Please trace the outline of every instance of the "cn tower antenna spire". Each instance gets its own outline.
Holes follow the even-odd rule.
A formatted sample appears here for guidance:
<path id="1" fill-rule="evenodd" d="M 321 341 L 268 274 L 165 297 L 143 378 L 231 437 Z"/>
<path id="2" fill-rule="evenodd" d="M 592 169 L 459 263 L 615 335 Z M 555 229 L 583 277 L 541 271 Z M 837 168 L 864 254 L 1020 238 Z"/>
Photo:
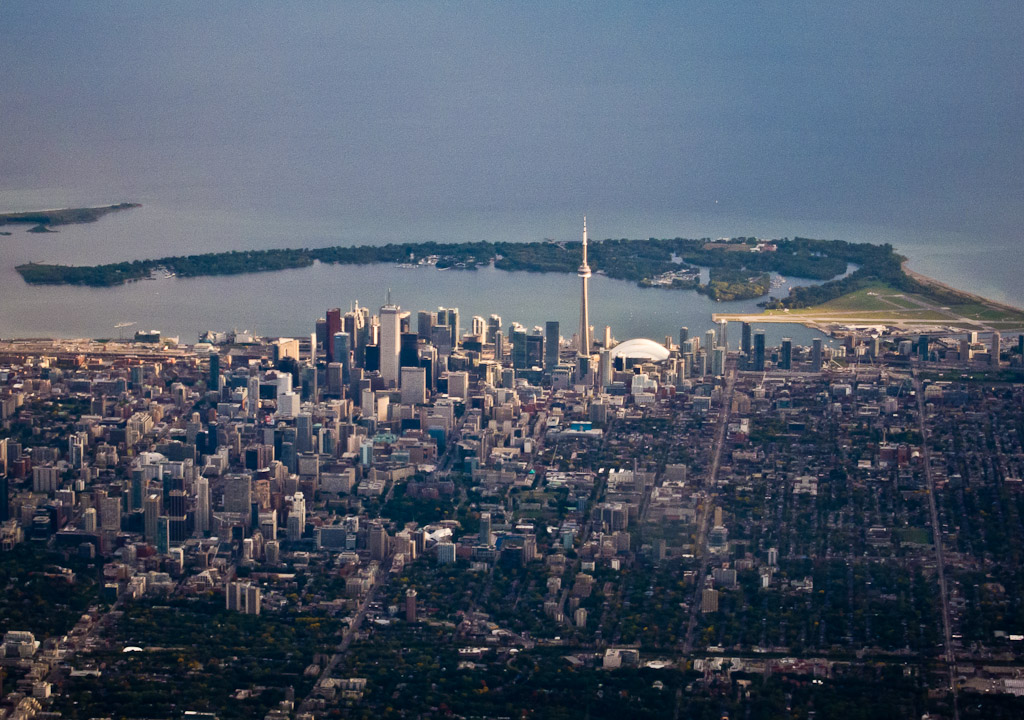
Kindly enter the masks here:
<path id="1" fill-rule="evenodd" d="M 583 247 L 582 264 L 587 266 L 587 249 L 588 239 L 586 221 L 586 215 L 583 218 Z"/>

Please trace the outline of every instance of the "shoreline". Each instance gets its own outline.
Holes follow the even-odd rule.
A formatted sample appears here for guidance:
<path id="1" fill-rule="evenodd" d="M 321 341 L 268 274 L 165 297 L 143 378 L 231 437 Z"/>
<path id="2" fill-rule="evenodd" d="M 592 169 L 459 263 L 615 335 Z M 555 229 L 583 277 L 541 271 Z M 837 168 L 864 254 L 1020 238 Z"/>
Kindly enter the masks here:
<path id="1" fill-rule="evenodd" d="M 924 305 L 914 308 L 907 307 L 897 311 L 905 314 L 922 313 L 932 317 L 905 317 L 885 310 L 855 309 L 800 308 L 792 310 L 765 310 L 760 313 L 712 313 L 712 321 L 716 323 L 723 321 L 765 324 L 796 324 L 828 334 L 861 329 L 880 329 L 884 332 L 891 331 L 917 332 L 921 334 L 977 331 L 986 333 L 1024 331 L 1024 309 L 962 290 L 907 268 L 908 259 L 901 262 L 901 269 L 907 277 L 928 289 L 955 296 L 964 301 L 964 305 L 975 304 L 1011 315 L 1021 316 L 1019 320 L 1010 318 L 996 319 L 973 318 L 955 314 L 951 309 L 957 304 Z M 911 293 L 897 293 L 903 297 Z M 841 297 L 852 297 L 853 292 Z"/>
<path id="2" fill-rule="evenodd" d="M 125 202 L 106 206 L 52 209 L 21 212 L 0 213 L 0 226 L 11 224 L 32 224 L 44 230 L 32 228 L 29 232 L 46 232 L 49 226 L 91 223 L 108 214 L 141 207 L 140 203 Z"/>
<path id="3" fill-rule="evenodd" d="M 579 243 L 497 242 L 479 241 L 470 243 L 405 242 L 401 244 L 238 250 L 80 266 L 28 262 L 14 268 L 29 285 L 84 285 L 107 287 L 145 278 L 154 269 L 164 268 L 182 277 L 238 275 L 304 267 L 316 263 L 360 265 L 375 263 L 427 265 L 443 269 L 471 269 L 491 265 L 499 270 L 575 274 L 579 266 Z M 825 281 L 842 274 L 851 262 L 861 264 L 865 257 L 890 251 L 882 246 L 797 238 L 773 241 L 771 252 L 760 252 L 742 237 L 728 241 L 733 247 L 750 250 L 744 253 L 707 250 L 705 240 L 678 238 L 667 239 L 605 240 L 590 245 L 595 267 L 610 278 L 626 280 L 642 285 L 688 266 L 718 268 L 725 284 L 718 288 L 715 277 L 708 284 L 714 291 L 759 298 L 748 292 L 753 283 L 773 272 L 796 278 Z"/>
<path id="4" fill-rule="evenodd" d="M 650 288 L 655 280 L 682 267 L 709 267 L 712 277 L 718 270 L 724 289 L 737 292 L 770 273 L 787 274 L 797 283 L 801 277 L 823 279 L 822 285 L 793 285 L 789 296 L 758 312 L 709 312 L 710 320 L 770 324 L 793 324 L 829 334 L 869 327 L 882 332 L 1009 332 L 1024 328 L 1024 310 L 959 289 L 907 268 L 907 259 L 895 254 L 890 246 L 797 238 L 773 242 L 767 251 L 743 238 L 728 240 L 723 251 L 708 250 L 707 243 L 698 239 L 652 239 L 646 240 L 607 240 L 592 244 L 599 274 Z M 511 272 L 574 274 L 577 266 L 576 243 L 407 243 L 378 246 L 331 246 L 320 248 L 279 248 L 199 254 L 87 266 L 50 265 L 32 262 L 14 267 L 28 285 L 114 287 L 148 278 L 161 269 L 180 278 L 222 277 L 299 269 L 315 264 L 359 265 L 380 264 L 406 268 L 430 267 L 437 270 L 490 268 Z M 60 217 L 50 217 L 46 211 L 0 215 L 0 222 L 40 223 L 29 232 L 55 232 L 38 221 L 91 222 L 107 213 L 140 205 L 127 203 L 107 207 L 59 211 Z M 836 263 L 841 263 L 846 272 L 827 278 Z M 704 290 L 672 284 L 663 288 Z M 736 299 L 757 299 L 751 294 Z M 857 270 L 849 273 L 851 262 Z"/>
<path id="5" fill-rule="evenodd" d="M 908 259 L 902 263 L 902 269 L 907 276 L 919 282 L 923 285 L 936 288 L 946 292 L 950 292 L 989 306 L 1012 312 L 1024 312 L 1024 309 L 1020 308 L 956 288 L 940 281 L 907 268 Z"/>

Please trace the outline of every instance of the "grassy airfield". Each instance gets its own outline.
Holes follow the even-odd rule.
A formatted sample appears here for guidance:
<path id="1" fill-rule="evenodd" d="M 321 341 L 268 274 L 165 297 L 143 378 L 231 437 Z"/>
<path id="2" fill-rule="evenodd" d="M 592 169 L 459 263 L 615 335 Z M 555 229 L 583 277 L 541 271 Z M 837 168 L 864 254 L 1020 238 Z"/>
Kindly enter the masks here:
<path id="1" fill-rule="evenodd" d="M 727 320 L 754 323 L 795 323 L 825 331 L 839 327 L 884 327 L 898 330 L 923 332 L 945 330 L 990 332 L 994 331 L 1007 332 L 1024 329 L 1024 311 L 974 295 L 950 288 L 924 276 L 907 273 L 926 286 L 944 290 L 945 297 L 940 301 L 925 293 L 909 293 L 882 283 L 875 283 L 848 294 L 816 306 L 796 309 L 774 309 L 755 314 L 739 314 L 717 313 L 713 315 L 715 321 Z M 949 302 L 949 293 L 954 293 L 962 302 Z"/>

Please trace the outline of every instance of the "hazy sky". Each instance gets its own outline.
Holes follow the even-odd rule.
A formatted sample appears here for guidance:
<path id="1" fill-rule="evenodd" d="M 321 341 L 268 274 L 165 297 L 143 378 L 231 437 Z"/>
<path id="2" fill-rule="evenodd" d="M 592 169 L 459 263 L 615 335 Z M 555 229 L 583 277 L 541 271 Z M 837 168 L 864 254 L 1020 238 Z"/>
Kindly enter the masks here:
<path id="1" fill-rule="evenodd" d="M 457 218 L 466 214 L 615 212 L 716 214 L 856 223 L 985 234 L 1003 242 L 1018 242 L 1024 219 L 1024 2 L 884 2 L 447 3 L 53 2 L 6 0 L 0 4 L 0 207 L 27 190 L 59 188 L 124 200 L 155 193 L 172 203 L 202 202 L 290 215 Z"/>

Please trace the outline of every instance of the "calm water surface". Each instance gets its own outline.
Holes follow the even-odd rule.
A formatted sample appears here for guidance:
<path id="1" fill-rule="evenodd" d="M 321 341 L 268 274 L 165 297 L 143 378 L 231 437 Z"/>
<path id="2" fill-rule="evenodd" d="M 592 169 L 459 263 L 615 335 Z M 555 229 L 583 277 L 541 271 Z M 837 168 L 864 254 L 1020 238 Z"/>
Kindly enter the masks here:
<path id="1" fill-rule="evenodd" d="M 404 268 L 390 265 L 352 266 L 315 265 L 309 268 L 241 276 L 184 279 L 159 277 L 114 288 L 30 287 L 12 268 L 29 261 L 87 264 L 234 249 L 278 247 L 306 247 L 403 239 L 391 236 L 373 237 L 374 227 L 338 229 L 336 222 L 321 220 L 262 219 L 256 214 L 176 209 L 154 201 L 138 209 L 108 215 L 96 223 L 61 227 L 56 233 L 36 234 L 21 226 L 6 226 L 11 235 L 0 238 L 0 337 L 108 337 L 132 331 L 115 329 L 115 325 L 129 322 L 192 342 L 205 330 L 247 329 L 270 336 L 307 334 L 329 306 L 347 308 L 355 301 L 375 311 L 384 301 L 387 288 L 403 309 L 415 310 L 449 306 L 459 307 L 466 327 L 472 315 L 500 314 L 506 326 L 515 320 L 529 327 L 558 319 L 564 336 L 570 336 L 578 320 L 578 280 L 572 275 L 549 273 L 508 273 L 490 268 L 468 271 Z M 650 289 L 596 275 L 591 284 L 591 318 L 599 333 L 608 324 L 616 338 L 676 336 L 681 325 L 699 333 L 710 326 L 713 312 L 756 312 L 758 301 L 716 303 L 694 292 Z M 958 286 L 987 292 L 997 299 L 1020 303 L 1007 258 L 1013 248 L 987 248 L 984 254 L 958 251 L 956 243 L 923 246 L 905 243 L 896 247 L 911 256 L 914 268 Z M 516 228 L 505 223 L 498 232 L 486 227 L 446 235 L 431 227 L 409 229 L 412 238 L 462 241 L 483 237 L 515 240 Z M 798 326 L 766 326 L 769 343 L 788 335 L 803 343 L 818 334 Z M 31 198 L 33 207 L 91 204 L 98 201 L 56 194 Z M 856 239 L 890 243 L 897 239 L 861 228 Z M 740 220 L 728 226 L 719 220 L 718 229 L 742 228 L 722 235 L 744 234 L 752 221 Z M 663 232 L 656 234 L 718 237 L 719 233 Z M 810 281 L 784 278 L 783 288 Z M 692 229 L 701 219 L 680 223 Z M 671 219 L 653 223 L 666 227 Z"/>
<path id="2" fill-rule="evenodd" d="M 265 334 L 305 334 L 326 308 L 358 301 L 376 309 L 389 285 L 404 308 L 458 305 L 464 315 L 500 313 L 507 322 L 575 324 L 577 287 L 573 277 L 318 267 L 273 275 L 146 282 L 115 289 L 29 288 L 12 269 L 24 261 L 92 263 L 234 249 L 418 241 L 578 239 L 581 215 L 588 214 L 592 237 L 810 237 L 894 244 L 919 272 L 1002 301 L 1024 305 L 1018 270 L 1024 224 L 1024 83 L 1024 5 L 1017 0 L 912 2 L 674 3 L 246 3 L 5 0 L 0 6 L 4 40 L 0 45 L 0 212 L 141 201 L 143 208 L 42 236 L 16 229 L 0 239 L 0 336 L 107 336 L 120 321 L 192 339 L 204 329 L 254 328 Z M 595 277 L 592 316 L 596 326 L 610 325 L 617 337 L 674 335 L 679 325 L 706 328 L 712 311 L 751 308 L 716 305 L 696 294 L 649 291 Z"/>

